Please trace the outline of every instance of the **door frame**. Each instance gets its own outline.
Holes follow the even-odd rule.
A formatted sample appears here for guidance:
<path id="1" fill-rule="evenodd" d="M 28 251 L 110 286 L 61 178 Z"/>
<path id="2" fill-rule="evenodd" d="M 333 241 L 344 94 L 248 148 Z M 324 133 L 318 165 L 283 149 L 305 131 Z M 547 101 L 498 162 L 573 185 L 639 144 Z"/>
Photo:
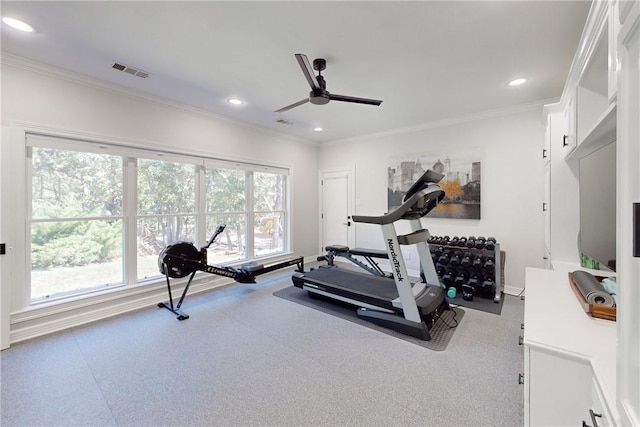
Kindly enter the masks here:
<path id="1" fill-rule="evenodd" d="M 324 177 L 329 174 L 344 173 L 347 175 L 348 184 L 347 185 L 347 200 L 348 216 L 352 217 L 355 212 L 355 166 L 350 167 L 330 168 L 325 168 L 319 169 L 318 189 L 319 207 L 318 217 L 319 223 L 319 236 L 320 250 L 319 254 L 322 255 L 324 253 L 323 242 L 323 237 L 324 233 L 323 226 L 323 185 L 322 185 Z M 347 240 L 348 238 L 348 246 L 351 247 L 355 244 L 355 225 L 351 219 L 352 225 L 348 229 Z"/>

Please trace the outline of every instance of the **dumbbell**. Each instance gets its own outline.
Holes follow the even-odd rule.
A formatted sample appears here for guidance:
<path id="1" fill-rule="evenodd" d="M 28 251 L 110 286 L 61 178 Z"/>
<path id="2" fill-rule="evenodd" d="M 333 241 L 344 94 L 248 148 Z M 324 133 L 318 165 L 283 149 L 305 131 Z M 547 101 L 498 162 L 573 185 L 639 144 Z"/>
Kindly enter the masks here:
<path id="1" fill-rule="evenodd" d="M 467 282 L 467 285 L 471 286 L 473 289 L 477 289 L 482 283 L 482 278 L 479 274 L 475 273 L 470 276 Z"/>
<path id="2" fill-rule="evenodd" d="M 483 249 L 485 246 L 485 242 L 486 242 L 485 238 L 480 236 L 481 237 L 476 238 L 475 241 L 475 248 L 478 249 Z"/>
<path id="3" fill-rule="evenodd" d="M 471 237 L 467 240 L 466 245 L 466 247 L 472 249 L 470 248 L 475 248 L 475 237 Z"/>
<path id="4" fill-rule="evenodd" d="M 451 239 L 449 244 L 452 246 L 459 246 L 459 238 L 456 236 Z"/>
<path id="5" fill-rule="evenodd" d="M 448 286 L 452 284 L 454 280 L 455 275 L 454 270 L 448 269 L 447 269 L 444 274 L 442 274 L 441 278 L 444 283 Z"/>
<path id="6" fill-rule="evenodd" d="M 485 261 L 483 267 L 485 270 L 489 271 L 493 271 L 495 268 L 495 261 L 494 257 L 490 256 L 488 256 Z"/>
<path id="7" fill-rule="evenodd" d="M 467 238 L 465 237 L 460 237 L 458 241 L 458 246 L 461 247 L 465 247 L 467 242 Z"/>
<path id="8" fill-rule="evenodd" d="M 468 277 L 467 273 L 463 271 L 459 271 L 453 280 L 454 285 L 459 289 L 462 289 L 462 286 L 466 284 Z"/>
<path id="9" fill-rule="evenodd" d="M 496 243 L 497 243 L 495 238 L 491 237 L 488 237 L 485 243 L 485 249 L 490 250 L 494 250 L 495 248 Z"/>
<path id="10" fill-rule="evenodd" d="M 468 268 L 472 267 L 475 258 L 474 254 L 466 253 L 462 258 L 460 265 L 463 267 L 468 269 Z"/>
<path id="11" fill-rule="evenodd" d="M 442 254 L 438 258 L 437 262 L 443 265 L 445 265 L 449 264 L 451 256 L 450 251 L 448 250 L 443 250 Z"/>
<path id="12" fill-rule="evenodd" d="M 491 292 L 495 290 L 495 283 L 493 279 L 489 277 L 484 280 L 483 280 L 480 285 L 483 290 L 487 292 Z"/>
<path id="13" fill-rule="evenodd" d="M 461 263 L 461 254 L 459 251 L 455 251 L 451 257 L 449 263 L 454 267 L 456 267 L 460 265 Z"/>
<path id="14" fill-rule="evenodd" d="M 475 257 L 472 263 L 472 268 L 477 269 L 475 270 L 480 270 L 482 269 L 484 265 L 485 259 L 483 256 L 479 255 L 480 256 Z"/>

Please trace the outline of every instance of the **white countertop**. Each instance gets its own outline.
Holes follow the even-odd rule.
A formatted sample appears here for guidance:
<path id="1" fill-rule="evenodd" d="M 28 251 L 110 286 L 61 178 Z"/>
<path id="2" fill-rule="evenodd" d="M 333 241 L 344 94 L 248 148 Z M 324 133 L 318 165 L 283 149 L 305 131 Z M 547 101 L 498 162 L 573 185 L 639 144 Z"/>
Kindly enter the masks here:
<path id="1" fill-rule="evenodd" d="M 616 394 L 616 322 L 592 318 L 584 310 L 570 286 L 567 273 L 578 269 L 569 269 L 549 270 L 533 268 L 526 268 L 525 312 L 524 319 L 525 328 L 524 335 L 524 344 L 555 350 L 571 356 L 589 360 L 606 399 L 610 402 L 615 402 Z M 606 276 L 599 271 L 594 274 Z"/>

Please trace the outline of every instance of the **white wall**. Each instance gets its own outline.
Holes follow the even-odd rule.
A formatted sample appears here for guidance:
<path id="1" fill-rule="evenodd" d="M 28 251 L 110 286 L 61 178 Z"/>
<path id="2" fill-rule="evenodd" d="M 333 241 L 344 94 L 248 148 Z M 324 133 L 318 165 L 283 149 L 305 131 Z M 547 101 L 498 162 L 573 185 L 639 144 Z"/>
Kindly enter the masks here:
<path id="1" fill-rule="evenodd" d="M 481 158 L 481 220 L 460 220 L 436 218 L 423 219 L 422 223 L 434 235 L 465 236 L 494 236 L 506 252 L 505 273 L 507 287 L 524 288 L 524 271 L 527 266 L 542 267 L 544 232 L 542 208 L 544 179 L 542 155 L 544 136 L 540 105 L 498 115 L 401 133 L 385 134 L 332 143 L 320 148 L 319 168 L 355 167 L 356 214 L 379 215 L 387 211 L 387 168 L 390 158 L 397 154 L 408 154 L 441 152 L 445 157 L 448 152 L 478 148 Z M 382 235 L 377 226 L 366 224 L 356 224 L 356 246 L 383 249 Z M 418 270 L 417 256 L 409 251 L 408 268 Z"/>
<path id="2" fill-rule="evenodd" d="M 12 337 L 23 317 L 33 323 L 46 322 L 45 316 L 38 321 L 38 315 L 20 315 L 28 308 L 24 292 L 26 246 L 26 185 L 24 132 L 24 128 L 36 128 L 113 142 L 229 159 L 250 161 L 291 168 L 291 193 L 292 234 L 291 251 L 297 255 L 308 256 L 317 254 L 318 226 L 317 145 L 311 142 L 236 123 L 175 104 L 141 96 L 79 76 L 17 58 L 3 58 L 2 69 L 2 180 L 2 237 L 12 249 L 12 259 L 3 264 L 2 300 L 11 299 L 12 323 Z M 73 320 L 60 320 L 68 327 Z"/>

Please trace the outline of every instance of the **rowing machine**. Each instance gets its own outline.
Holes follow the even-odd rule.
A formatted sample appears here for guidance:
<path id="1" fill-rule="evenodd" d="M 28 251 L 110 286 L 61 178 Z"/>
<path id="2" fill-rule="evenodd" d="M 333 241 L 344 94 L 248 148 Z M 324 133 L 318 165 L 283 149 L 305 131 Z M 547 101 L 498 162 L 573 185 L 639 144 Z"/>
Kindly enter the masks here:
<path id="1" fill-rule="evenodd" d="M 199 250 L 190 242 L 177 242 L 164 248 L 159 255 L 158 262 L 160 273 L 165 274 L 169 299 L 168 303 L 163 302 L 157 303 L 158 307 L 165 308 L 175 314 L 178 320 L 187 320 L 190 316 L 180 310 L 182 304 L 196 272 L 200 271 L 231 278 L 240 283 L 255 283 L 256 276 L 297 264 L 297 271 L 304 271 L 303 256 L 265 267 L 260 264 L 253 263 L 245 264 L 238 268 L 226 266 L 207 265 L 207 249 L 224 230 L 227 224 L 222 224 L 217 227 L 208 242 Z M 171 289 L 170 278 L 181 278 L 190 276 L 177 305 L 174 305 Z"/>

